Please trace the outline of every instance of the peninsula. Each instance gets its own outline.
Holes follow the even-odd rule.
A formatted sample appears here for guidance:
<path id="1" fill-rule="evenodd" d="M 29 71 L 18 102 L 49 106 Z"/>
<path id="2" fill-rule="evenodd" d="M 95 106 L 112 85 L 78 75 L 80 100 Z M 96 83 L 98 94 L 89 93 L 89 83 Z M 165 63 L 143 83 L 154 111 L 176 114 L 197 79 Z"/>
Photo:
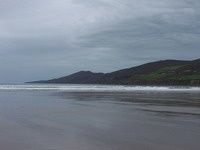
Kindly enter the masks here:
<path id="1" fill-rule="evenodd" d="M 200 59 L 196 59 L 196 60 L 189 61 L 179 60 L 165 60 L 148 63 L 138 66 L 130 68 L 119 70 L 114 72 L 106 73 L 96 73 L 89 71 L 82 71 L 66 76 L 58 78 L 47 80 L 28 82 L 29 83 L 38 83 L 61 84 L 105 84 L 128 85 L 190 85 L 199 86 L 200 84 Z"/>

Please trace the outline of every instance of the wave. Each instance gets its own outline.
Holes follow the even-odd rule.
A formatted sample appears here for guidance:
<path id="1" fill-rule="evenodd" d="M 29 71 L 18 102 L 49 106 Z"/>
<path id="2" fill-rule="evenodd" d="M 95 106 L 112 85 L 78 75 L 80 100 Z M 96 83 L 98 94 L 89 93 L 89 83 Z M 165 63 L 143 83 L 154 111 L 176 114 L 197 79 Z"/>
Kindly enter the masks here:
<path id="1" fill-rule="evenodd" d="M 0 91 L 22 90 L 30 90 L 37 91 L 35 90 L 44 91 L 57 91 L 76 92 L 125 92 L 144 91 L 181 91 L 189 91 L 200 92 L 200 87 L 196 87 L 182 86 L 183 87 L 177 86 L 178 87 L 174 86 L 135 86 L 109 85 L 59 85 L 41 84 L 26 84 L 22 85 L 0 85 Z"/>

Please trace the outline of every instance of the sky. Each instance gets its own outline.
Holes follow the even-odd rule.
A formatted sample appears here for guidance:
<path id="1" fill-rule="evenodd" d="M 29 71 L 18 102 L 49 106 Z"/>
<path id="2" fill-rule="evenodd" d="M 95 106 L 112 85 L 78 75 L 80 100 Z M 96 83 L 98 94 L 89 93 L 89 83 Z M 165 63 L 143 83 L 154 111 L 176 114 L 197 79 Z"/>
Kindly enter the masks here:
<path id="1" fill-rule="evenodd" d="M 46 79 L 67 75 L 82 70 L 90 70 L 96 72 L 107 72 L 114 71 L 119 69 L 131 67 L 152 61 L 168 59 L 184 59 L 188 60 L 200 58 L 200 0 L 102 0 L 0 0 L 0 83 L 19 83 L 27 81 Z"/>

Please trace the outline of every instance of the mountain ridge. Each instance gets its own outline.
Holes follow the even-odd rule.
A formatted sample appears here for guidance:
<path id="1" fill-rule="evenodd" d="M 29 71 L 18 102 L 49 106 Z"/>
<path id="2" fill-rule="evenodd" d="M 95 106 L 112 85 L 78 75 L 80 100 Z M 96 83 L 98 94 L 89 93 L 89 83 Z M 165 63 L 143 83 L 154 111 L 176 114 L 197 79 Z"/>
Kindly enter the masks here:
<path id="1" fill-rule="evenodd" d="M 187 61 L 183 60 L 162 60 L 148 63 L 133 67 L 115 71 L 114 72 L 106 73 L 96 73 L 89 71 L 80 71 L 70 75 L 62 77 L 49 80 L 45 80 L 29 82 L 27 83 L 41 83 L 74 84 L 113 84 L 120 85 L 118 84 L 127 85 L 195 85 L 199 86 L 200 84 L 200 59 L 196 59 L 196 60 Z"/>

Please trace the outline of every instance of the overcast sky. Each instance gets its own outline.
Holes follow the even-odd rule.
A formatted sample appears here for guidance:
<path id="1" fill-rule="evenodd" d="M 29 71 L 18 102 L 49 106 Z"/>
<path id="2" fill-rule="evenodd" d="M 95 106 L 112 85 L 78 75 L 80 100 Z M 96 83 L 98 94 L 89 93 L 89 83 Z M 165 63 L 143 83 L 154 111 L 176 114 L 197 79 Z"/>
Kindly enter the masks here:
<path id="1" fill-rule="evenodd" d="M 70 74 L 80 70 L 89 70 L 97 72 L 107 72 L 129 67 L 156 60 L 171 59 L 195 59 L 200 57 L 200 0 L 0 0 L 0 83 L 20 82 L 57 77 Z"/>

